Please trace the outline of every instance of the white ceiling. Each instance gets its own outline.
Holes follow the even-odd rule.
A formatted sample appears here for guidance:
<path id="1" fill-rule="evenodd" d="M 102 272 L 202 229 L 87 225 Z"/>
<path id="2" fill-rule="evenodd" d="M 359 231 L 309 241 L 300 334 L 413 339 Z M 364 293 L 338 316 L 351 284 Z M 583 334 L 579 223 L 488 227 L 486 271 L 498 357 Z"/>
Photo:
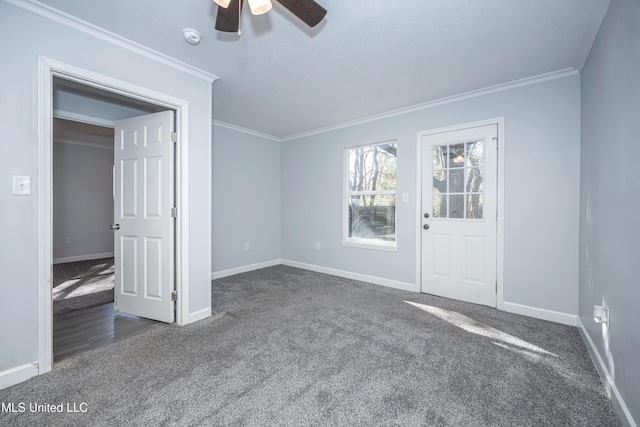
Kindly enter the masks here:
<path id="1" fill-rule="evenodd" d="M 311 30 L 275 1 L 273 10 L 263 16 L 252 16 L 247 7 L 242 14 L 242 36 L 214 31 L 217 6 L 210 0 L 121 0 L 99 1 L 75 0 L 41 0 L 46 4 L 220 77 L 213 85 L 213 119 L 279 138 L 283 138 L 495 85 L 565 69 L 581 69 L 610 0 L 316 0 L 328 10 L 325 20 Z M 197 47 L 184 42 L 182 30 L 187 27 L 199 30 L 203 39 Z"/>

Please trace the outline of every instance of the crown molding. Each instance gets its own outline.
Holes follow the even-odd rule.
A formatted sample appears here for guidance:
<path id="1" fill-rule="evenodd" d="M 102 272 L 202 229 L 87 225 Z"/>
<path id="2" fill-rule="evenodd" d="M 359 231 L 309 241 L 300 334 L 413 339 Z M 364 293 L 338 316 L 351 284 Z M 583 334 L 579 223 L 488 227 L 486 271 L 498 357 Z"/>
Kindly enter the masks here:
<path id="1" fill-rule="evenodd" d="M 250 129 L 235 125 L 225 122 L 217 120 L 212 120 L 213 125 L 222 127 L 239 132 L 259 137 L 271 140 L 277 142 L 281 142 L 285 139 L 268 134 L 256 131 Z"/>
<path id="2" fill-rule="evenodd" d="M 578 70 L 574 68 L 568 68 L 521 79 L 476 90 L 419 104 L 365 117 L 342 123 L 288 136 L 280 139 L 282 141 L 289 141 L 336 130 L 355 126 L 371 122 L 420 111 L 468 99 L 531 85 L 553 80 L 574 76 L 579 74 Z"/>
<path id="3" fill-rule="evenodd" d="M 240 132 L 264 138 L 278 142 L 284 142 L 324 133 L 380 120 L 424 110 L 464 100 L 531 85 L 564 78 L 579 75 L 579 71 L 575 68 L 568 68 L 560 70 L 542 74 L 484 88 L 411 106 L 350 121 L 309 131 L 282 137 L 278 137 L 238 126 L 228 123 L 216 120 L 212 120 L 213 124 Z"/>
<path id="4" fill-rule="evenodd" d="M 0 0 L 16 7 L 43 17 L 110 43 L 127 50 L 158 62 L 193 76 L 210 82 L 212 83 L 220 78 L 217 76 L 138 43 L 76 17 L 35 0 Z"/>
<path id="5" fill-rule="evenodd" d="M 212 120 L 213 124 L 240 132 L 264 138 L 278 142 L 285 142 L 359 125 L 384 119 L 420 111 L 460 101 L 490 94 L 564 78 L 579 75 L 579 71 L 575 68 L 568 68 L 560 70 L 542 74 L 484 88 L 411 106 L 354 120 L 309 131 L 282 137 L 278 137 L 238 126 L 228 123 L 216 120 Z"/>

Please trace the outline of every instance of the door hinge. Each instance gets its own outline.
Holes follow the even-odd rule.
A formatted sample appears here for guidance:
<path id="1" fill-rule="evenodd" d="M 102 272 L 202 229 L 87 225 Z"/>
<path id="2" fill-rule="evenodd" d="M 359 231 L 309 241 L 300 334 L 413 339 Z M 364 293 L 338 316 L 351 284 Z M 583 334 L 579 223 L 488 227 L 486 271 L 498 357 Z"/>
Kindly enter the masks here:
<path id="1" fill-rule="evenodd" d="M 174 143 L 178 142 L 177 141 L 177 133 L 175 132 L 171 132 L 171 141 Z"/>
<path id="2" fill-rule="evenodd" d="M 177 290 L 175 290 L 171 292 L 171 301 L 177 301 Z"/>
<path id="3" fill-rule="evenodd" d="M 177 218 L 177 207 L 172 207 L 171 210 L 171 217 L 173 218 Z"/>

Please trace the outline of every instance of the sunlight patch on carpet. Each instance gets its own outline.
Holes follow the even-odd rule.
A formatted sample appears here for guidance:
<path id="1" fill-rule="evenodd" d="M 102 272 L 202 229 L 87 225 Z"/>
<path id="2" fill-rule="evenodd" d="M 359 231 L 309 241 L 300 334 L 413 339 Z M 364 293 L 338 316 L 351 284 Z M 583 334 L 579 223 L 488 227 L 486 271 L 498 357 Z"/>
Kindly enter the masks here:
<path id="1" fill-rule="evenodd" d="M 514 336 L 489 326 L 456 312 L 440 308 L 404 300 L 404 302 L 429 313 L 458 327 L 468 332 L 476 334 L 493 340 L 500 341 L 509 345 L 518 347 L 546 355 L 557 357 L 558 356 L 544 349 L 534 345 Z"/>

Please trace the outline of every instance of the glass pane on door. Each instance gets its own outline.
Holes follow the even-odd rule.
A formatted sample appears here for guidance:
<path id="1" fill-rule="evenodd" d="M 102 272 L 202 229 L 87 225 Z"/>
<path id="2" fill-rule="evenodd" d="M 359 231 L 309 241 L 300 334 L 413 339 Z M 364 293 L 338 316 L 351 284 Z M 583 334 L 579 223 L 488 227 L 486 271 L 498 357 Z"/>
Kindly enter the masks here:
<path id="1" fill-rule="evenodd" d="M 445 195 L 436 194 L 434 189 L 433 204 L 433 218 L 447 218 L 447 196 Z"/>
<path id="2" fill-rule="evenodd" d="M 465 193 L 471 193 L 482 192 L 483 174 L 482 168 L 468 168 L 465 172 Z"/>
<path id="3" fill-rule="evenodd" d="M 449 207 L 448 211 L 449 215 L 447 216 L 450 218 L 464 218 L 464 212 L 465 214 L 464 205 L 464 195 L 461 194 L 449 195 Z"/>
<path id="4" fill-rule="evenodd" d="M 483 194 L 471 194 L 467 195 L 466 206 L 466 218 L 471 219 L 483 219 Z"/>
<path id="5" fill-rule="evenodd" d="M 433 147 L 432 151 L 433 213 L 433 218 L 470 219 L 483 219 L 483 213 L 482 203 L 483 189 L 484 140 L 460 142 Z"/>
<path id="6" fill-rule="evenodd" d="M 482 166 L 484 162 L 484 141 L 482 140 L 472 142 L 467 142 L 466 146 L 467 152 L 467 166 L 474 167 L 478 166 Z"/>

